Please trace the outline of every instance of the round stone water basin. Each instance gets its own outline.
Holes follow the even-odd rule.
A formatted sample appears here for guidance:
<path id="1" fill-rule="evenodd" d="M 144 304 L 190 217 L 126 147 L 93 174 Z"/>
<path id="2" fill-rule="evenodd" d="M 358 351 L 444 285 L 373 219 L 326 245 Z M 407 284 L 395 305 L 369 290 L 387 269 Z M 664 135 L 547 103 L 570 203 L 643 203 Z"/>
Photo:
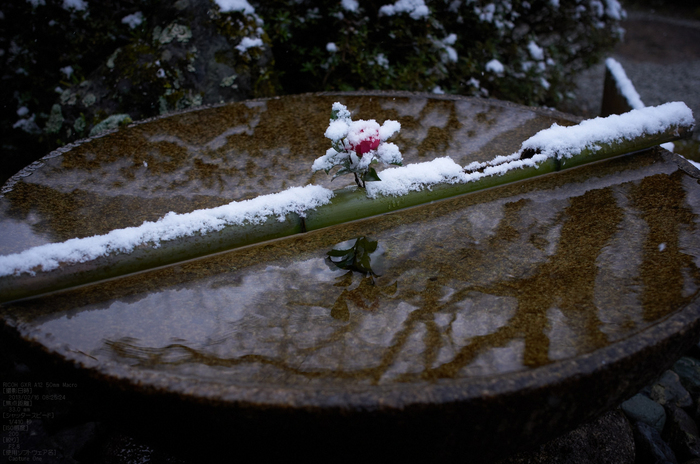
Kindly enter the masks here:
<path id="1" fill-rule="evenodd" d="M 238 446 L 264 448 L 271 435 L 288 447 L 313 452 L 342 449 L 345 456 L 355 455 L 489 459 L 553 436 L 617 404 L 664 370 L 696 340 L 699 329 L 697 296 L 700 285 L 700 172 L 665 150 L 651 150 L 448 200 L 218 254 L 78 288 L 1 305 L 2 321 L 24 340 L 97 379 L 169 404 L 169 420 L 161 409 L 156 420 L 168 423 L 186 410 L 187 420 L 220 439 L 210 425 Z M 461 165 L 515 152 L 526 138 L 553 123 L 575 124 L 575 117 L 488 100 L 401 93 L 305 95 L 224 105 L 139 123 L 48 156 L 30 175 L 9 181 L 0 200 L 1 254 L 11 254 L 37 245 L 93 235 L 154 220 L 171 211 L 182 213 L 310 183 L 340 188 L 352 181 L 310 172 L 311 163 L 331 145 L 323 136 L 333 101 L 345 103 L 356 119 L 399 120 L 403 130 L 391 140 L 402 149 L 405 164 L 448 155 Z M 360 265 L 340 262 L 350 256 L 370 256 Z"/>

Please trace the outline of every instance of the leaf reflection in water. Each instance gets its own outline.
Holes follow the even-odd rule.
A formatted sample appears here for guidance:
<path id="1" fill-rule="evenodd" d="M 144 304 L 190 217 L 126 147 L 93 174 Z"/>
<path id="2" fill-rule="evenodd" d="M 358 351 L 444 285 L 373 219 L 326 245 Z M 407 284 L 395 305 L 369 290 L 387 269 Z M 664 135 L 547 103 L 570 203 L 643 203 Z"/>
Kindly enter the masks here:
<path id="1" fill-rule="evenodd" d="M 379 276 L 372 270 L 371 263 L 371 255 L 377 250 L 378 244 L 377 240 L 371 240 L 364 236 L 353 240 L 339 244 L 327 253 L 327 263 L 331 269 L 338 268 L 362 273 L 363 275 L 372 277 Z M 353 242 L 355 243 L 347 249 L 340 249 L 340 247 Z"/>
<path id="2" fill-rule="evenodd" d="M 378 241 L 363 236 L 356 239 L 340 243 L 327 253 L 326 263 L 331 270 L 341 269 L 351 271 L 338 279 L 334 286 L 347 287 L 352 284 L 352 272 L 358 272 L 365 277 L 357 288 L 353 290 L 343 290 L 331 309 L 331 315 L 335 320 L 349 321 L 350 315 L 346 300 L 350 300 L 362 309 L 373 310 L 378 307 L 378 298 L 372 298 L 368 304 L 362 296 L 374 293 L 378 297 L 378 293 L 390 295 L 396 292 L 396 282 L 385 289 L 371 289 L 376 283 L 375 278 L 380 276 L 372 270 L 372 255 L 375 254 L 377 259 L 381 254 L 381 248 L 378 252 Z"/>
<path id="3" fill-rule="evenodd" d="M 700 200 L 696 180 L 653 155 L 618 161 L 576 174 L 547 180 L 543 187 L 527 189 L 528 184 L 431 205 L 428 216 L 425 209 L 415 209 L 296 238 L 216 256 L 150 274 L 150 278 L 135 277 L 60 296 L 8 308 L 14 315 L 44 312 L 48 318 L 29 321 L 49 348 L 68 345 L 110 366 L 121 365 L 231 383 L 330 386 L 428 382 L 502 374 L 543 366 L 602 348 L 643 330 L 697 298 L 700 287 Z"/>

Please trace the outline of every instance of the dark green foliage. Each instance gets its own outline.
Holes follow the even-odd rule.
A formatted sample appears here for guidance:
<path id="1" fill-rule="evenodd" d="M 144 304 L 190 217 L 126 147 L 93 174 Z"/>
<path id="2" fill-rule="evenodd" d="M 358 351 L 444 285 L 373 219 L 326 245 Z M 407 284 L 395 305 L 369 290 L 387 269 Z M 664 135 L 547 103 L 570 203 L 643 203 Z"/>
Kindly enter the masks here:
<path id="1" fill-rule="evenodd" d="M 63 0 L 38 0 L 33 2 L 22 0 L 2 2 L 0 27 L 0 70 L 2 74 L 0 122 L 0 133 L 3 170 L 1 180 L 26 164 L 26 152 L 45 153 L 66 141 L 61 134 L 43 131 L 51 115 L 52 106 L 59 98 L 58 88 L 64 90 L 80 82 L 100 63 L 118 47 L 127 44 L 141 33 L 142 28 L 133 29 L 120 21 L 123 17 L 141 10 L 146 19 L 158 8 L 159 0 L 100 0 L 100 7 L 81 10 L 63 8 Z M 68 75 L 60 70 L 68 66 L 72 67 L 73 73 Z"/>
<path id="2" fill-rule="evenodd" d="M 616 1 L 564 0 L 560 2 L 515 0 L 508 2 L 438 0 L 425 2 L 430 14 L 396 12 L 392 15 L 382 14 L 381 7 L 392 2 L 360 1 L 357 11 L 347 11 L 338 0 L 275 0 L 261 3 L 257 10 L 265 20 L 266 29 L 272 40 L 277 70 L 281 72 L 284 92 L 291 93 L 319 90 L 393 89 L 421 91 L 432 91 L 489 96 L 531 105 L 557 105 L 571 89 L 573 75 L 593 63 L 620 38 L 618 6 Z M 486 65 L 494 58 L 505 66 L 503 73 L 489 72 Z M 536 59 L 528 48 L 531 42 L 544 51 L 543 59 Z M 327 50 L 327 43 L 335 44 L 336 52 Z"/>
<path id="3" fill-rule="evenodd" d="M 423 11 L 396 11 L 392 16 L 382 13 L 393 0 L 360 0 L 354 12 L 343 7 L 353 0 L 250 0 L 256 14 L 222 13 L 212 0 L 180 0 L 174 3 L 157 0 L 90 0 L 84 10 L 64 7 L 64 0 L 16 0 L 0 6 L 0 94 L 1 183 L 20 168 L 58 146 L 89 134 L 94 125 L 117 113 L 135 120 L 197 105 L 284 93 L 330 90 L 387 89 L 442 92 L 493 97 L 531 105 L 557 106 L 571 89 L 574 74 L 593 63 L 620 38 L 617 0 L 518 0 L 491 2 L 480 0 L 428 0 Z M 192 39 L 164 43 L 156 39 L 172 24 L 184 25 L 192 34 Z M 262 37 L 265 45 L 240 52 L 235 49 L 243 37 Z M 142 12 L 144 21 L 135 28 L 121 22 L 125 15 Z M 487 63 L 495 59 L 504 66 L 502 73 L 487 69 Z M 530 49 L 543 51 L 542 59 L 535 58 Z M 69 66 L 73 69 L 69 75 L 60 70 Z M 335 51 L 329 51 L 328 43 L 335 44 Z"/>

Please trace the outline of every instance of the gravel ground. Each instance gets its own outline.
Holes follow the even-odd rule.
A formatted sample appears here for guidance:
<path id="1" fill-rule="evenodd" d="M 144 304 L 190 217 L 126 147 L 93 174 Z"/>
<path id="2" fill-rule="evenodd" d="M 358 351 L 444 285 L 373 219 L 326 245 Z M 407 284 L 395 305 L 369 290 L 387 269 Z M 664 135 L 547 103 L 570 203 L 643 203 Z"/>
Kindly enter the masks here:
<path id="1" fill-rule="evenodd" d="M 640 12 L 629 12 L 627 20 L 622 24 L 626 31 L 624 40 L 611 55 L 622 65 L 646 106 L 656 105 L 671 101 L 683 101 L 690 107 L 697 119 L 700 114 L 700 21 L 689 20 L 666 17 Z M 576 101 L 568 111 L 588 117 L 593 117 L 599 114 L 602 99 L 605 70 L 604 64 L 599 64 L 582 73 L 577 80 L 578 89 Z M 695 130 L 694 140 L 700 140 L 700 131 Z"/>

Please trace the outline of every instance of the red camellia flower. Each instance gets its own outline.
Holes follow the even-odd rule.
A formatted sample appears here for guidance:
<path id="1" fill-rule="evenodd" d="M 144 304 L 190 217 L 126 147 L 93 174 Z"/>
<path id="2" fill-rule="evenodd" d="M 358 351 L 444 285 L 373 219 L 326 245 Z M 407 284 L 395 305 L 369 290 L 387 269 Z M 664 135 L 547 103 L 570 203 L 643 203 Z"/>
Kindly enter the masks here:
<path id="1" fill-rule="evenodd" d="M 360 158 L 364 154 L 372 150 L 376 150 L 381 142 L 380 140 L 378 130 L 371 128 L 363 128 L 358 134 L 359 143 L 357 142 L 353 143 L 353 141 L 350 142 L 351 148 Z"/>

